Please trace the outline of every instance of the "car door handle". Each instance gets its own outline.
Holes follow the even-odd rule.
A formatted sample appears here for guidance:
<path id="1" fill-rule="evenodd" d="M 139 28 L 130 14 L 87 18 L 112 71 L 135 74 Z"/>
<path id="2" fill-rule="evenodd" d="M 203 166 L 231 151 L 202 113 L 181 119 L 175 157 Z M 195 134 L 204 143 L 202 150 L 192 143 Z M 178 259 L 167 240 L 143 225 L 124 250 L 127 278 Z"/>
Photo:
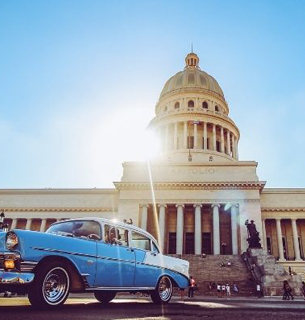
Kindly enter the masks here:
<path id="1" fill-rule="evenodd" d="M 127 251 L 134 252 L 134 249 L 132 248 L 127 248 Z"/>

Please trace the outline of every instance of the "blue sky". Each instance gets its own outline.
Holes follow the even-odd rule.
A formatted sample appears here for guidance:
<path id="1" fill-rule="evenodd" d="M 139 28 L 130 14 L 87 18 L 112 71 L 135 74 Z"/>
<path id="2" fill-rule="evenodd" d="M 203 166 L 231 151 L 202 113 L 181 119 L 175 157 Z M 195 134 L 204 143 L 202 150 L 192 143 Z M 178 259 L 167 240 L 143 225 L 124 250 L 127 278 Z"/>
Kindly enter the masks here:
<path id="1" fill-rule="evenodd" d="M 152 1 L 36 0 L 0 0 L 0 188 L 70 188 L 112 187 L 112 181 L 120 180 L 122 173 L 121 162 L 129 160 L 136 160 L 144 153 L 137 140 L 154 114 L 154 106 L 166 80 L 184 67 L 184 57 L 190 50 L 190 43 L 194 42 L 194 51 L 199 55 L 201 68 L 216 78 L 223 90 L 230 107 L 230 116 L 239 127 L 241 134 L 239 149 L 240 160 L 257 160 L 259 179 L 267 181 L 267 187 L 305 187 L 305 136 L 304 131 L 305 109 L 305 1 L 260 0 L 250 1 L 178 1 Z"/>

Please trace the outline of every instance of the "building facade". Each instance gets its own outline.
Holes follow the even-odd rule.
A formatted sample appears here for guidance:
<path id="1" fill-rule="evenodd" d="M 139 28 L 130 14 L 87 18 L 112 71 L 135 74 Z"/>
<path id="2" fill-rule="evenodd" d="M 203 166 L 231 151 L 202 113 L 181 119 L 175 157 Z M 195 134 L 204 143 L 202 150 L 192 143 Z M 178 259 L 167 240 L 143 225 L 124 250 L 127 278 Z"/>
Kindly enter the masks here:
<path id="1" fill-rule="evenodd" d="M 75 217 L 94 216 L 121 219 L 132 219 L 133 223 L 151 232 L 158 240 L 165 253 L 180 254 L 240 254 L 247 249 L 247 230 L 245 226 L 245 220 L 254 220 L 261 237 L 263 247 L 276 257 L 280 263 L 296 272 L 304 274 L 305 270 L 305 189 L 275 189 L 265 188 L 265 182 L 259 179 L 256 172 L 257 161 L 239 161 L 238 146 L 240 135 L 239 129 L 229 115 L 229 108 L 221 88 L 215 79 L 200 69 L 198 55 L 191 53 L 185 58 L 185 68 L 169 79 L 165 84 L 155 108 L 155 116 L 147 126 L 159 136 L 163 153 L 148 162 L 124 162 L 122 180 L 114 183 L 114 189 L 26 189 L 18 190 L 0 189 L 0 208 L 4 210 L 11 228 L 29 229 L 43 232 L 54 221 Z"/>

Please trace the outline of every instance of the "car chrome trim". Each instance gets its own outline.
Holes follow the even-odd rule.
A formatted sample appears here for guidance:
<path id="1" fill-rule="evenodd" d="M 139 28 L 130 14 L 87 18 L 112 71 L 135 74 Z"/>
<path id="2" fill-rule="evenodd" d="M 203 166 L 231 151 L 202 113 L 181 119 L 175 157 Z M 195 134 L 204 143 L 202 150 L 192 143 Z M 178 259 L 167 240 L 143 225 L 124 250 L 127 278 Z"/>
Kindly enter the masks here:
<path id="1" fill-rule="evenodd" d="M 31 283 L 34 279 L 34 276 L 36 276 L 32 273 L 27 273 L 13 272 L 9 272 L 3 271 L 5 272 L 0 272 L 0 284 L 7 284 L 22 285 Z"/>
<path id="2" fill-rule="evenodd" d="M 83 253 L 73 252 L 61 250 L 48 248 L 34 247 L 32 247 L 33 250 L 37 250 L 42 251 L 52 252 L 64 254 L 68 254 L 72 255 L 83 256 L 87 257 L 96 258 L 96 256 L 94 255 L 87 254 Z"/>
<path id="3" fill-rule="evenodd" d="M 23 272 L 32 272 L 38 263 L 39 262 L 33 261 L 24 261 L 20 262 L 20 271 Z"/>
<path id="4" fill-rule="evenodd" d="M 92 288 L 87 288 L 86 291 L 148 291 L 153 290 L 156 288 L 154 287 L 90 287 Z"/>

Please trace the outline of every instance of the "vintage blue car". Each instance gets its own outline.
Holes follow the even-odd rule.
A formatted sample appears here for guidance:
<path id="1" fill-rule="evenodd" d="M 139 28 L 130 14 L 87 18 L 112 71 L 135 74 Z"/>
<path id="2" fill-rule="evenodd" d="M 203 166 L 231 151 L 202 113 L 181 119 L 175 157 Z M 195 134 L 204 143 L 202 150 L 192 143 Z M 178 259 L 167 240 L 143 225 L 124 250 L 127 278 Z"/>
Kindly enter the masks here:
<path id="1" fill-rule="evenodd" d="M 133 225 L 100 218 L 80 218 L 54 223 L 45 233 L 15 229 L 8 232 L 0 231 L 0 292 L 9 291 L 17 293 L 27 293 L 32 305 L 39 308 L 49 308 L 63 305 L 70 292 L 93 292 L 97 300 L 103 303 L 108 303 L 114 298 L 117 292 L 142 292 L 149 293 L 154 303 L 169 303 L 173 292 L 173 287 L 187 288 L 189 281 L 189 265 L 188 261 L 166 256 L 161 253 L 156 240 L 147 232 Z"/>

